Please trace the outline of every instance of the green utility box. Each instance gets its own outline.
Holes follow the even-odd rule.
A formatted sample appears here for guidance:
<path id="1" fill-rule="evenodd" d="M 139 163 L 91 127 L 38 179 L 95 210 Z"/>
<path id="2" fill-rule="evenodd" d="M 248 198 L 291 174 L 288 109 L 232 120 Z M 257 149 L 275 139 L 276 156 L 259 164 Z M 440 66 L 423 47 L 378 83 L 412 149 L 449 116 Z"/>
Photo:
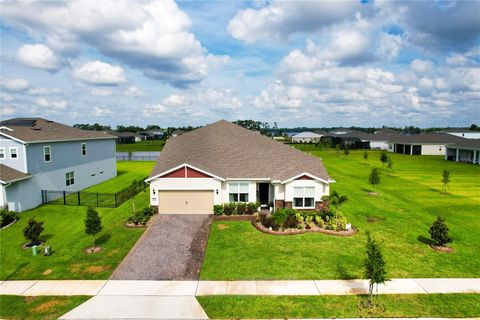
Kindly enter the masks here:
<path id="1" fill-rule="evenodd" d="M 37 255 L 38 255 L 38 246 L 32 246 L 32 252 L 34 256 Z"/>

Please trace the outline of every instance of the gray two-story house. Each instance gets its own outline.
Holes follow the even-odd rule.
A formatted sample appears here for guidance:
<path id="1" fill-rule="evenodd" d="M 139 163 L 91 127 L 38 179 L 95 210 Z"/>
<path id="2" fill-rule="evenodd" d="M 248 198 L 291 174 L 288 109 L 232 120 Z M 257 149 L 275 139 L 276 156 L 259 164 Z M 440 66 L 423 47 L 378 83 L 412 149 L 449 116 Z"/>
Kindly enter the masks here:
<path id="1" fill-rule="evenodd" d="M 42 190 L 71 191 L 77 191 L 110 179 L 116 176 L 115 137 L 102 132 L 83 130 L 40 118 L 16 118 L 0 122 L 0 206 L 20 212 L 36 207 L 42 203 Z"/>

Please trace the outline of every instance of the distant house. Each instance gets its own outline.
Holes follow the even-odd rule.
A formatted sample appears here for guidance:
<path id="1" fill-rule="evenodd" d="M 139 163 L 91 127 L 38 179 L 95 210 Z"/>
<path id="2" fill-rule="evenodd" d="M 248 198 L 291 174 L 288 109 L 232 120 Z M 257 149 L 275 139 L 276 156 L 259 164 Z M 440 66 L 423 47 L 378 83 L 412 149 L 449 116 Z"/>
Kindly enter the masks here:
<path id="1" fill-rule="evenodd" d="M 452 144 L 465 140 L 466 139 L 445 133 L 421 133 L 423 134 L 411 135 L 402 135 L 389 139 L 388 144 L 388 151 L 401 154 L 418 155 L 445 155 L 446 151 L 446 146 Z"/>
<path id="2" fill-rule="evenodd" d="M 292 138 L 292 142 L 295 143 L 315 143 L 319 142 L 322 136 L 320 134 L 307 131 L 293 135 Z"/>
<path id="3" fill-rule="evenodd" d="M 129 144 L 134 143 L 141 140 L 140 136 L 137 134 L 133 132 L 122 132 L 110 131 L 105 132 L 118 138 L 116 140 L 117 144 Z"/>
<path id="4" fill-rule="evenodd" d="M 115 141 L 116 137 L 103 132 L 83 130 L 40 118 L 16 118 L 0 122 L 0 206 L 19 212 L 30 209 L 42 204 L 42 190 L 67 191 L 77 191 L 107 180 L 116 176 Z"/>
<path id="5" fill-rule="evenodd" d="M 172 137 L 176 137 L 181 135 L 186 132 L 182 131 L 183 130 L 176 130 L 174 131 L 173 131 L 171 135 Z"/>
<path id="6" fill-rule="evenodd" d="M 398 137 L 402 137 L 402 134 L 390 129 L 381 129 L 372 134 L 369 135 L 368 138 L 370 142 L 370 148 L 373 149 L 388 150 L 388 141 L 394 139 Z"/>
<path id="7" fill-rule="evenodd" d="M 138 132 L 138 136 L 139 135 L 141 141 L 150 140 L 161 140 L 164 136 L 164 131 L 160 130 L 146 130 L 148 131 L 144 131 Z"/>
<path id="8" fill-rule="evenodd" d="M 229 122 L 223 120 L 189 132 L 177 138 L 168 140 L 150 176 L 146 181 L 150 184 L 150 205 L 158 208 L 159 214 L 212 214 L 214 205 L 233 202 L 258 202 L 262 205 L 273 204 L 275 208 L 289 207 L 298 209 L 319 210 L 329 205 L 322 197 L 329 194 L 329 186 L 333 181 L 329 176 L 320 158 L 313 156 Z"/>
<path id="9" fill-rule="evenodd" d="M 460 137 L 462 137 L 468 139 L 480 139 L 480 131 L 475 131 L 467 129 L 457 128 L 459 129 L 448 129 L 441 132 L 443 132 L 448 134 L 453 135 Z"/>
<path id="10" fill-rule="evenodd" d="M 463 139 L 451 144 L 446 147 L 445 159 L 454 161 L 459 162 L 469 162 L 475 164 L 480 164 L 480 139 Z"/>

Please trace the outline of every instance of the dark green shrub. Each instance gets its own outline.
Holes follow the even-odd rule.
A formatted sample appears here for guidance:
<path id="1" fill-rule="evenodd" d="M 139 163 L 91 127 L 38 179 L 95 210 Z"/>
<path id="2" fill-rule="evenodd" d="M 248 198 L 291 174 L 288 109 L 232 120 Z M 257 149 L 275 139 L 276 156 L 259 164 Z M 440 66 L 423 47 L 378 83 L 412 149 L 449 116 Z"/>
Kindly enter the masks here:
<path id="1" fill-rule="evenodd" d="M 1 210 L 0 213 L 0 228 L 1 228 L 8 225 L 17 219 L 18 213 L 15 211 Z"/>
<path id="2" fill-rule="evenodd" d="M 143 211 L 138 211 L 131 214 L 127 220 L 127 222 L 132 224 L 139 225 L 145 225 L 150 219 L 154 212 L 153 208 L 149 207 L 148 207 L 141 210 Z"/>
<path id="3" fill-rule="evenodd" d="M 290 215 L 292 214 L 288 215 L 287 216 L 283 224 L 283 228 L 285 229 L 294 228 L 298 228 L 300 224 L 300 221 L 303 222 L 303 217 L 299 222 L 299 218 L 298 220 L 297 215 Z M 301 217 L 300 214 L 299 216 Z"/>
<path id="4" fill-rule="evenodd" d="M 92 246 L 94 249 L 95 245 L 95 235 L 100 232 L 103 228 L 101 221 L 101 218 L 98 213 L 94 208 L 90 207 L 87 209 L 87 213 L 85 221 L 84 219 L 85 229 L 85 233 L 90 236 L 92 237 Z"/>
<path id="5" fill-rule="evenodd" d="M 223 206 L 221 205 L 214 205 L 213 208 L 214 215 L 222 215 L 224 210 L 223 211 Z"/>
<path id="6" fill-rule="evenodd" d="M 244 215 L 246 213 L 246 209 L 247 207 L 246 203 L 240 202 L 239 201 L 236 205 L 235 214 L 240 215 Z"/>
<path id="7" fill-rule="evenodd" d="M 260 214 L 259 220 L 262 225 L 267 228 L 270 228 L 275 231 L 279 229 L 279 225 L 275 223 L 275 222 L 272 216 L 270 215 L 264 214 Z"/>
<path id="8" fill-rule="evenodd" d="M 245 214 L 252 215 L 257 211 L 258 205 L 257 207 L 256 203 L 250 202 L 246 205 L 246 209 Z"/>
<path id="9" fill-rule="evenodd" d="M 36 221 L 35 218 L 30 218 L 26 227 L 24 228 L 23 233 L 26 239 L 30 241 L 30 243 L 37 243 L 40 236 L 44 229 L 43 224 L 43 222 Z"/>
<path id="10" fill-rule="evenodd" d="M 236 204 L 234 203 L 225 203 L 223 209 L 225 215 L 230 215 L 234 214 L 236 208 Z"/>
<path id="11" fill-rule="evenodd" d="M 436 221 L 430 226 L 429 232 L 431 236 L 431 238 L 436 246 L 445 246 L 449 243 L 452 242 L 452 238 L 449 236 L 448 231 L 449 230 L 447 226 L 443 217 L 438 217 Z"/>

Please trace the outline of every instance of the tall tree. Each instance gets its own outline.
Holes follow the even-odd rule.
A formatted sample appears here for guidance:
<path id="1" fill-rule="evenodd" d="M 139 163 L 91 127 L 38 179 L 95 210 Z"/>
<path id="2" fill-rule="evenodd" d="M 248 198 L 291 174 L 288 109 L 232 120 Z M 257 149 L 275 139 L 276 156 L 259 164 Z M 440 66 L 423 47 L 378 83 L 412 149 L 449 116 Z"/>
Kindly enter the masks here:
<path id="1" fill-rule="evenodd" d="M 99 233 L 103 228 L 101 220 L 101 218 L 98 213 L 94 208 L 90 207 L 87 209 L 87 213 L 85 221 L 84 219 L 85 227 L 85 233 L 90 236 L 92 237 L 92 249 L 96 248 L 95 247 L 95 235 Z"/>
<path id="2" fill-rule="evenodd" d="M 450 181 L 450 172 L 447 170 L 443 170 L 442 177 L 443 189 L 443 193 L 446 193 L 448 184 Z"/>
<path id="3" fill-rule="evenodd" d="M 373 237 L 369 232 L 367 234 L 366 257 L 364 263 L 365 270 L 364 273 L 365 278 L 369 280 L 369 303 L 372 304 L 372 299 L 374 287 L 375 285 L 378 293 L 378 285 L 384 283 L 389 280 L 387 278 L 386 265 L 380 245 Z"/>
<path id="4" fill-rule="evenodd" d="M 380 182 L 380 172 L 377 168 L 373 168 L 369 176 L 369 182 L 372 186 L 374 192 L 375 190 L 375 185 L 379 184 Z"/>

